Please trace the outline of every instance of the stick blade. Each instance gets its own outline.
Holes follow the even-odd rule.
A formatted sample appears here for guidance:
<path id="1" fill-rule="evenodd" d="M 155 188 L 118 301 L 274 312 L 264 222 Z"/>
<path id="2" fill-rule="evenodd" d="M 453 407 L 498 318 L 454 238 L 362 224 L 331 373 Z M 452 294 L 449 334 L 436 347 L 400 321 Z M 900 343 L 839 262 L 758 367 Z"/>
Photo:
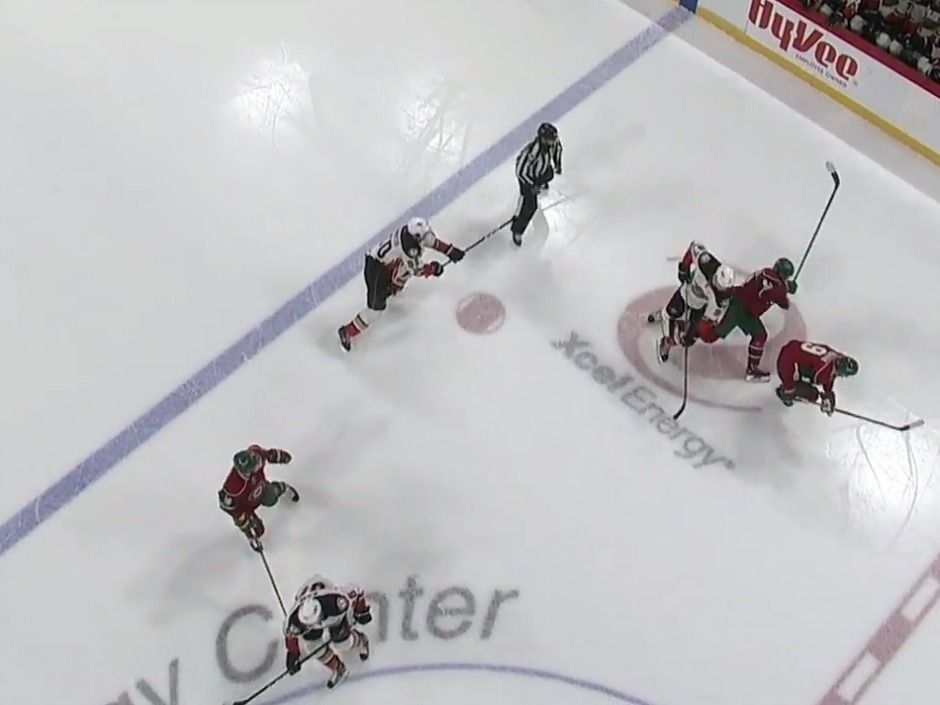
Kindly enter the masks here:
<path id="1" fill-rule="evenodd" d="M 840 184 L 840 178 L 834 163 L 830 161 L 826 161 L 825 164 L 827 170 L 832 178 L 837 188 Z"/>
<path id="2" fill-rule="evenodd" d="M 911 423 L 902 426 L 900 430 L 904 431 L 908 431 L 922 427 L 925 423 L 924 419 L 919 419 Z"/>

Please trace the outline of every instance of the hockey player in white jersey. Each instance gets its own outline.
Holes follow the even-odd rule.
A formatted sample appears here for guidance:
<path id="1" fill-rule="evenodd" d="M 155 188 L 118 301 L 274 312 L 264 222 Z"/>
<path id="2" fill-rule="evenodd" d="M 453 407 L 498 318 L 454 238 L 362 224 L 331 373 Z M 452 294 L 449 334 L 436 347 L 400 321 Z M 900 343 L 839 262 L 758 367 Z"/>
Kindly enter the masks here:
<path id="1" fill-rule="evenodd" d="M 303 661 L 309 658 L 315 658 L 332 672 L 326 686 L 332 690 L 348 676 L 348 668 L 341 655 L 355 651 L 361 661 L 368 660 L 370 653 L 370 645 L 367 636 L 357 628 L 372 621 L 371 609 L 362 591 L 354 586 L 339 587 L 318 575 L 310 579 L 297 591 L 294 603 L 285 620 L 284 627 L 286 654 L 286 669 L 292 675 L 300 671 Z"/>
<path id="2" fill-rule="evenodd" d="M 657 340 L 656 350 L 658 359 L 662 364 L 668 360 L 671 348 L 677 345 L 689 345 L 694 338 L 692 334 L 698 321 L 704 318 L 715 321 L 720 320 L 728 304 L 734 284 L 734 273 L 731 267 L 724 265 L 712 255 L 702 243 L 693 240 L 678 264 L 678 278 L 681 284 L 662 311 L 653 312 L 647 317 L 650 322 L 660 320 L 662 327 L 662 336 Z"/>
<path id="3" fill-rule="evenodd" d="M 338 334 L 341 345 L 348 352 L 351 348 L 351 341 L 372 325 L 385 311 L 388 298 L 399 294 L 413 276 L 431 277 L 441 276 L 444 266 L 438 261 L 424 262 L 422 256 L 425 248 L 429 248 L 445 255 L 452 262 L 459 262 L 464 256 L 463 250 L 438 238 L 428 222 L 424 218 L 415 217 L 376 246 L 366 255 L 364 273 L 367 292 L 367 306 L 349 322 L 338 329 Z"/>

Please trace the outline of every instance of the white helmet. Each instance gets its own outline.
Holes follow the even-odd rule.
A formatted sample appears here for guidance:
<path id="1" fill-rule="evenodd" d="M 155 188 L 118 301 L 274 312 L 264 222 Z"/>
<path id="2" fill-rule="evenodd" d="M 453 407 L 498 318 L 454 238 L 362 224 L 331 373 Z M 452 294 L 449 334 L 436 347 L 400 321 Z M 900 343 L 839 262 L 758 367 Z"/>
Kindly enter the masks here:
<path id="1" fill-rule="evenodd" d="M 408 231 L 420 241 L 431 229 L 429 223 L 424 218 L 418 217 L 412 217 L 407 224 Z"/>
<path id="2" fill-rule="evenodd" d="M 316 574 L 299 588 L 294 597 L 295 602 L 298 602 L 309 596 L 318 594 L 322 590 L 330 585 L 328 581 L 320 574 Z"/>
<path id="3" fill-rule="evenodd" d="M 730 266 L 722 265 L 716 271 L 713 277 L 713 283 L 716 288 L 724 290 L 731 288 L 734 284 L 734 271 Z"/>
<path id="4" fill-rule="evenodd" d="M 322 615 L 322 608 L 318 600 L 308 597 L 300 605 L 297 612 L 298 619 L 304 626 L 314 626 L 320 622 Z"/>

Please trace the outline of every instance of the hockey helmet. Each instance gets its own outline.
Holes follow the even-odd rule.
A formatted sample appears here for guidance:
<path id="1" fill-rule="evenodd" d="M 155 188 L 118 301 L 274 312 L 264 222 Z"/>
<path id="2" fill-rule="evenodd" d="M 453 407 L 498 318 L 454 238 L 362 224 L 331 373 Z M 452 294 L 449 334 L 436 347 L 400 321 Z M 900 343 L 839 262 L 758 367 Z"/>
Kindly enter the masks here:
<path id="1" fill-rule="evenodd" d="M 851 357 L 843 355 L 836 359 L 835 364 L 835 369 L 838 376 L 852 376 L 858 373 L 859 366 L 856 360 Z"/>
<path id="2" fill-rule="evenodd" d="M 780 257 L 774 264 L 773 269 L 782 277 L 786 280 L 791 278 L 795 271 L 792 261 L 784 257 Z"/>
<path id="3" fill-rule="evenodd" d="M 318 600 L 308 597 L 302 601 L 297 610 L 297 618 L 304 626 L 313 626 L 319 623 L 322 617 L 322 608 Z"/>
<path id="4" fill-rule="evenodd" d="M 255 472 L 261 466 L 261 457 L 255 450 L 247 449 L 238 452 L 234 455 L 233 460 L 234 467 L 238 473 L 246 476 Z"/>
<path id="5" fill-rule="evenodd" d="M 729 265 L 721 265 L 716 271 L 713 278 L 713 283 L 716 288 L 723 290 L 730 289 L 734 284 L 734 271 Z"/>
<path id="6" fill-rule="evenodd" d="M 400 240 L 402 248 L 407 257 L 414 259 L 420 256 L 424 239 L 431 230 L 429 224 L 425 219 L 418 217 L 414 217 L 400 230 Z"/>
<path id="7" fill-rule="evenodd" d="M 420 240 L 426 236 L 431 230 L 429 223 L 424 218 L 418 217 L 414 217 L 409 220 L 407 227 L 409 232 Z"/>
<path id="8" fill-rule="evenodd" d="M 538 128 L 537 137 L 545 144 L 554 144 L 558 138 L 558 132 L 556 127 L 552 123 L 544 122 Z"/>

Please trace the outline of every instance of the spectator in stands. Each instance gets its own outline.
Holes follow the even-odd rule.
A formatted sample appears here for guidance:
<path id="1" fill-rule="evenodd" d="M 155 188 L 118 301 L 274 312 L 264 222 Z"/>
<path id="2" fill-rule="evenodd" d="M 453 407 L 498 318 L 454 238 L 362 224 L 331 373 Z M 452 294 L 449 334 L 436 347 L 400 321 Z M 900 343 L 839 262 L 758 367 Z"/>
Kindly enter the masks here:
<path id="1" fill-rule="evenodd" d="M 877 45 L 935 82 L 940 83 L 940 0 L 800 0 L 806 9 L 820 13 L 824 22 L 830 25 L 846 27 L 863 38 Z"/>

